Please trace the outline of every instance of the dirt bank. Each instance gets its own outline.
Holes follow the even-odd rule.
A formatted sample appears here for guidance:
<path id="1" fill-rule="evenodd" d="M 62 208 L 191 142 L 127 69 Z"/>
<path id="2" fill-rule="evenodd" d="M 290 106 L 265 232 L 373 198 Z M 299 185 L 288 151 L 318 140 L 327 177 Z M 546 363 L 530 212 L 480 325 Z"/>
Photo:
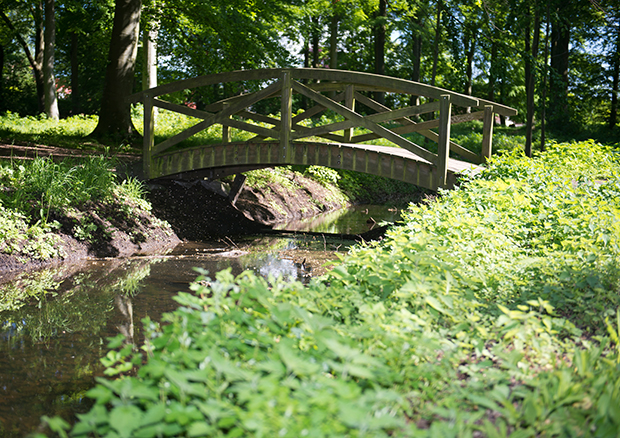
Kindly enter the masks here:
<path id="1" fill-rule="evenodd" d="M 342 208 L 344 205 L 335 201 L 328 190 L 321 184 L 290 171 L 290 180 L 294 182 L 293 188 L 274 183 L 263 183 L 260 188 L 243 187 L 233 207 L 227 195 L 228 186 L 216 182 L 208 183 L 204 181 L 183 182 L 167 180 L 155 182 L 149 185 L 150 193 L 149 199 L 153 206 L 153 211 L 156 216 L 170 223 L 175 233 L 183 240 L 207 240 L 227 236 L 262 232 L 271 229 L 270 225 L 317 215 L 324 212 Z"/>
<path id="2" fill-rule="evenodd" d="M 19 273 L 64 264 L 73 264 L 89 258 L 118 257 L 126 257 L 139 254 L 155 254 L 162 253 L 176 246 L 180 241 L 169 225 L 150 212 L 134 206 L 123 205 L 118 202 L 102 203 L 88 202 L 76 209 L 62 213 L 55 212 L 49 219 L 58 222 L 60 226 L 56 233 L 57 241 L 54 245 L 58 252 L 57 256 L 44 260 L 33 258 L 26 250 L 9 254 L 0 252 L 0 282 L 8 281 Z"/>

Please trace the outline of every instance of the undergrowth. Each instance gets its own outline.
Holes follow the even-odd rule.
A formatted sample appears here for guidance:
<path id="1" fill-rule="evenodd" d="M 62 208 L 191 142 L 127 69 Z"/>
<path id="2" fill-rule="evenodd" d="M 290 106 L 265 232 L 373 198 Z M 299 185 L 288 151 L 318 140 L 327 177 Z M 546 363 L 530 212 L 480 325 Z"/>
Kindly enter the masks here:
<path id="1" fill-rule="evenodd" d="M 36 158 L 32 160 L 9 160 L 0 162 L 0 252 L 8 254 L 18 254 L 25 257 L 44 260 L 61 255 L 58 248 L 59 237 L 54 233 L 61 225 L 53 218 L 59 215 L 69 214 L 89 202 L 117 202 L 121 209 L 126 209 L 125 213 L 130 214 L 132 209 L 149 210 L 151 205 L 145 200 L 145 190 L 141 181 L 129 179 L 119 182 L 113 170 L 114 160 L 102 155 L 95 155 L 79 160 L 66 159 L 58 163 L 49 158 Z M 85 233 L 82 229 L 88 224 L 77 224 L 78 237 L 90 238 L 92 233 Z"/>
<path id="2" fill-rule="evenodd" d="M 590 142 L 557 145 L 532 161 L 515 152 L 494 159 L 483 175 L 425 205 L 411 207 L 404 216 L 405 225 L 393 228 L 382 242 L 358 246 L 322 278 L 314 279 L 308 286 L 273 278 L 267 281 L 248 271 L 235 278 L 226 270 L 210 279 L 204 271 L 192 286 L 193 293 L 181 293 L 175 298 L 181 307 L 163 317 L 161 324 L 145 318 L 146 342 L 137 351 L 116 337 L 103 361 L 112 379 L 102 379 L 88 394 L 96 405 L 72 427 L 71 436 L 174 436 L 445 437 L 616 436 L 620 430 L 620 225 L 620 159 L 615 151 Z M 69 427 L 61 418 L 45 419 L 62 436 Z"/>

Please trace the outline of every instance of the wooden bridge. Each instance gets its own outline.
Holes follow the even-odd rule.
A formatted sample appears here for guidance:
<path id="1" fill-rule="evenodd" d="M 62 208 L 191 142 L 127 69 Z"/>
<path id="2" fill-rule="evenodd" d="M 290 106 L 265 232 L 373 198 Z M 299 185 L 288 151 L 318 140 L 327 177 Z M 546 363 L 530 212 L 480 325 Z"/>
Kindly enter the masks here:
<path id="1" fill-rule="evenodd" d="M 163 85 L 130 96 L 130 101 L 144 103 L 144 143 L 143 160 L 145 178 L 152 179 L 168 177 L 213 179 L 254 169 L 291 164 L 323 166 L 358 171 L 404 181 L 434 190 L 453 187 L 457 174 L 474 171 L 491 153 L 494 114 L 509 116 L 518 114 L 515 109 L 495 103 L 416 82 L 372 74 L 338 70 L 305 69 L 267 69 L 224 73 L 199 77 Z M 243 93 L 208 105 L 200 110 L 162 100 L 161 96 L 181 91 L 233 82 L 261 84 L 259 91 Z M 187 115 L 202 120 L 193 126 L 157 144 L 154 140 L 154 107 Z M 483 120 L 482 156 L 478 156 L 450 140 L 450 125 L 476 119 Z M 181 149 L 179 143 L 216 124 L 222 125 L 222 142 Z M 375 93 L 394 93 L 394 100 L 408 103 L 412 95 L 426 98 L 424 104 L 391 109 L 370 97 Z M 279 99 L 280 117 L 258 113 L 254 109 L 257 103 L 266 99 Z M 416 132 L 438 144 L 438 154 L 432 153 L 402 135 Z M 326 110 L 331 110 L 345 120 L 316 126 L 311 119 Z M 293 94 L 298 93 L 311 103 L 306 110 L 294 115 L 292 111 Z M 231 142 L 231 128 L 252 133 L 252 137 L 245 141 Z M 412 117 L 430 113 L 439 113 L 435 120 L 415 122 Z M 458 115 L 452 115 L 453 106 L 471 109 Z M 365 143 L 379 140 L 394 146 L 379 146 Z M 450 152 L 457 155 L 466 161 L 450 158 Z"/>

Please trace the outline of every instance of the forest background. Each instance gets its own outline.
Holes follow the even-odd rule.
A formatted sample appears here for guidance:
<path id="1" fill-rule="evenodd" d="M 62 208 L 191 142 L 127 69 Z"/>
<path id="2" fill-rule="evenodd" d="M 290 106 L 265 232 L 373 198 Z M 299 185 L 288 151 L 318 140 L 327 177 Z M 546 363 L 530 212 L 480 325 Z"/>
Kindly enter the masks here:
<path id="1" fill-rule="evenodd" d="M 618 88 L 620 72 L 620 10 L 615 0 L 506 0 L 494 2 L 483 0 L 180 0 L 90 0 L 0 0 L 0 113 L 13 112 L 24 116 L 45 113 L 52 118 L 81 114 L 100 114 L 96 135 L 128 137 L 134 134 L 128 107 L 121 97 L 150 86 L 196 76 L 242 69 L 295 66 L 328 68 L 371 72 L 409 79 L 488 99 L 519 109 L 519 115 L 512 121 L 526 130 L 526 153 L 534 146 L 543 148 L 548 130 L 565 138 L 594 137 L 604 142 L 617 136 Z M 184 103 L 199 106 L 237 92 L 222 85 L 178 97 Z"/>

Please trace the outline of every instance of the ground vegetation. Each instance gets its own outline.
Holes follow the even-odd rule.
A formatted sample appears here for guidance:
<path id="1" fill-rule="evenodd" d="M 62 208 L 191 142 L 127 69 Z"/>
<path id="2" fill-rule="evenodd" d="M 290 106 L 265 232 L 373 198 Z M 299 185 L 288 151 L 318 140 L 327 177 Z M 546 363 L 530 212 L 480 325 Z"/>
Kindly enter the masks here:
<path id="1" fill-rule="evenodd" d="M 404 225 L 391 229 L 385 240 L 356 247 L 326 274 L 307 285 L 278 279 L 262 279 L 248 271 L 235 278 L 227 271 L 216 273 L 201 272 L 190 292 L 177 295 L 179 308 L 158 322 L 145 318 L 146 341 L 138 347 L 124 344 L 121 336 L 111 340 L 105 361 L 108 377 L 87 393 L 96 403 L 71 429 L 71 436 L 394 436 L 612 436 L 618 433 L 619 326 L 620 180 L 620 162 L 614 150 L 591 142 L 556 144 L 533 160 L 518 152 L 496 158 L 480 176 L 424 205 L 412 206 L 404 215 Z M 68 427 L 63 419 L 45 419 L 62 436 Z"/>

